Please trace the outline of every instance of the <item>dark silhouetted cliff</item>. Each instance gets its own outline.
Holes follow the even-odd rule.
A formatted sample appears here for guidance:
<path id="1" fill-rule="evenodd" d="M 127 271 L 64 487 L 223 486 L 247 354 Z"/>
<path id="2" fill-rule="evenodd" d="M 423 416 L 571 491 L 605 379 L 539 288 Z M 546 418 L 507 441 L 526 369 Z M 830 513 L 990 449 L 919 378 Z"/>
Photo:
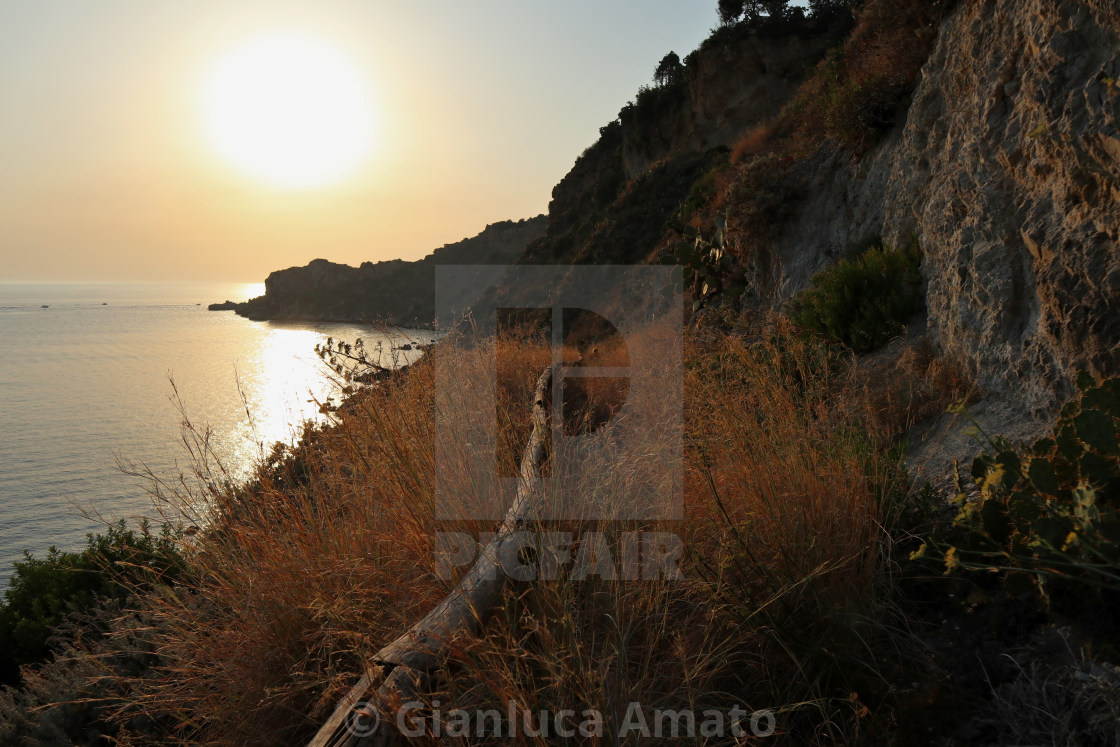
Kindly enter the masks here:
<path id="1" fill-rule="evenodd" d="M 265 281 L 266 295 L 238 304 L 215 304 L 210 308 L 217 310 L 231 308 L 241 315 L 256 320 L 340 321 L 379 322 L 401 326 L 430 325 L 434 315 L 434 274 L 436 265 L 511 264 L 521 256 L 526 245 L 544 233 L 547 219 L 542 215 L 531 219 L 494 223 L 474 237 L 440 248 L 419 261 L 392 260 L 374 263 L 365 261 L 358 268 L 317 258 L 304 267 L 293 267 L 271 273 Z"/>

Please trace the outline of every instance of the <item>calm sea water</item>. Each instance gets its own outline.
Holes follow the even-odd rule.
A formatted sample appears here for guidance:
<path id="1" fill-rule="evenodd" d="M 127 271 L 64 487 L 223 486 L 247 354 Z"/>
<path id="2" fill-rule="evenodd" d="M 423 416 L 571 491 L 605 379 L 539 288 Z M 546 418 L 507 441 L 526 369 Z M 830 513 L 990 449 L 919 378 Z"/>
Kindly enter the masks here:
<path id="1" fill-rule="evenodd" d="M 376 330 L 356 325 L 253 322 L 227 312 L 208 312 L 206 304 L 224 299 L 243 300 L 263 292 L 260 284 L 129 284 L 57 285 L 0 284 L 0 582 L 3 586 L 24 549 L 40 555 L 52 544 L 69 551 L 84 546 L 85 534 L 100 527 L 81 515 L 79 509 L 95 511 L 109 519 L 154 515 L 143 482 L 118 470 L 118 459 L 145 463 L 157 474 L 173 479 L 191 464 L 180 438 L 182 417 L 172 400 L 172 379 L 192 424 L 212 427 L 216 451 L 234 472 L 243 476 L 264 445 L 291 440 L 299 422 L 318 417 L 318 400 L 337 394 L 313 348 L 328 336 L 350 340 L 361 336 L 371 351 L 379 339 L 386 347 L 392 343 Z M 399 332 L 416 341 L 429 341 L 429 333 Z"/>

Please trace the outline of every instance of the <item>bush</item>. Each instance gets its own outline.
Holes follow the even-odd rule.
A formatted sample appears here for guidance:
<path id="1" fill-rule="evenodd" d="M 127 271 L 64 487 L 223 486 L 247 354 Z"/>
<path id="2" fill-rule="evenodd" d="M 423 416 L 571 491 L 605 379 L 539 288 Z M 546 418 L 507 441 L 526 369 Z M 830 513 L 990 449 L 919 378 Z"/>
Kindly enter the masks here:
<path id="1" fill-rule="evenodd" d="M 45 558 L 39 559 L 26 552 L 24 561 L 15 562 L 15 570 L 0 606 L 0 683 L 13 684 L 18 681 L 20 665 L 41 663 L 48 658 L 50 650 L 49 640 L 59 625 L 72 613 L 91 613 L 100 604 L 111 599 L 122 603 L 137 584 L 149 585 L 177 577 L 182 571 L 183 561 L 170 528 L 165 525 L 160 536 L 153 536 L 143 525 L 139 533 L 128 529 L 123 521 L 109 527 L 105 534 L 87 534 L 87 548 L 80 552 L 62 552 L 52 546 Z"/>
<path id="2" fill-rule="evenodd" d="M 999 436 L 989 439 L 993 453 L 981 453 L 972 464 L 971 475 L 980 491 L 979 500 L 968 501 L 962 488 L 958 496 L 960 511 L 956 523 L 970 531 L 965 542 L 945 553 L 948 566 L 1001 571 L 1012 592 L 1036 591 L 1045 598 L 1058 588 L 1085 591 L 1095 589 L 1113 603 L 1120 601 L 1120 416 L 1120 377 L 1098 382 L 1084 372 L 1077 378 L 1081 396 L 1064 407 L 1051 435 L 1030 446 L 1016 446 Z"/>
<path id="3" fill-rule="evenodd" d="M 816 274 L 812 279 L 810 287 L 797 293 L 790 304 L 789 315 L 801 327 L 822 334 L 859 352 L 875 350 L 903 332 L 907 321 L 922 308 L 923 300 L 919 267 L 922 256 L 916 242 L 903 249 L 872 247 L 853 259 L 844 259 Z"/>

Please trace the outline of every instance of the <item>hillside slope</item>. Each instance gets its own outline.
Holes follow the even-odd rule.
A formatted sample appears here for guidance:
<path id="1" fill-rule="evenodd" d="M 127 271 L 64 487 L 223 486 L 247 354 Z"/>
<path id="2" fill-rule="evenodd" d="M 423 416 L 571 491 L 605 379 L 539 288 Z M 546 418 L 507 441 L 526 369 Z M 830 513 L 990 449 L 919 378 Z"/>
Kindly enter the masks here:
<path id="1" fill-rule="evenodd" d="M 822 268 L 878 240 L 901 246 L 915 239 L 923 251 L 927 335 L 937 353 L 961 366 L 989 395 L 1014 404 L 1020 418 L 1041 422 L 1072 394 L 1078 369 L 1102 376 L 1120 372 L 1120 92 L 1120 11 L 1114 3 L 1002 0 L 979 3 L 867 3 L 848 41 L 825 54 L 827 36 L 807 37 L 802 30 L 746 33 L 689 55 L 684 84 L 644 91 L 582 156 L 553 192 L 547 235 L 527 247 L 523 263 L 697 263 L 696 249 L 720 243 L 723 257 L 706 269 L 710 290 L 695 293 L 697 304 L 744 316 L 783 305 Z"/>
<path id="2" fill-rule="evenodd" d="M 0 743 L 74 743 L 99 737 L 121 744 L 305 744 L 319 729 L 350 744 L 382 740 L 352 701 L 376 707 L 382 728 L 402 723 L 397 694 L 353 684 L 410 678 L 434 743 L 457 739 L 436 714 L 507 712 L 515 704 L 544 727 L 578 711 L 601 713 L 610 742 L 637 703 L 656 705 L 655 714 L 770 714 L 776 744 L 1117 744 L 1120 723 L 1120 379 L 1070 382 L 1082 367 L 1100 378 L 1120 373 L 1120 191 L 1120 12 L 1114 0 L 863 0 L 855 17 L 837 0 L 827 25 L 796 11 L 727 25 L 620 112 L 554 191 L 548 217 L 499 225 L 419 261 L 344 266 L 321 260 L 270 275 L 267 295 L 237 308 L 255 318 L 385 319 L 406 324 L 430 312 L 434 266 L 468 261 L 560 265 L 624 263 L 680 264 L 692 295 L 681 370 L 683 405 L 659 387 L 632 387 L 646 361 L 566 335 L 567 382 L 581 380 L 576 365 L 633 365 L 620 410 L 614 387 L 541 390 L 557 354 L 551 342 L 516 329 L 482 340 L 450 337 L 416 364 L 370 381 L 347 341 L 317 347 L 347 384 L 331 422 L 264 456 L 246 485 L 209 459 L 209 430 L 185 432 L 197 480 L 152 481 L 160 509 L 178 509 L 195 524 L 166 531 L 190 571 L 129 596 L 134 608 L 101 610 L 16 690 L 0 691 Z M 431 611 L 455 609 L 473 560 L 504 555 L 487 519 L 447 520 L 447 496 L 464 506 L 491 506 L 498 475 L 536 484 L 547 473 L 549 488 L 526 500 L 554 501 L 573 485 L 589 502 L 585 519 L 525 522 L 527 544 L 506 555 L 518 585 L 462 617 L 474 630 L 431 628 Z M 854 313 L 842 335 L 801 315 L 806 290 L 885 317 L 892 294 L 906 301 L 872 339 Z M 554 435 L 581 421 L 579 457 L 596 468 L 568 473 L 554 441 L 542 472 L 532 434 L 551 400 Z M 651 522 L 632 512 L 665 465 L 679 474 L 681 519 Z M 648 564 L 649 539 L 677 538 L 679 575 Z M 964 401 L 988 434 L 986 447 L 961 433 Z M 649 286 L 609 299 L 622 308 L 658 292 Z M 705 733 L 670 743 L 742 743 Z M 42 588 L 39 566 L 29 564 L 26 588 Z M 650 337 L 682 337 L 652 321 Z M 619 419 L 595 424 L 593 405 Z M 459 410 L 472 428 L 447 428 Z M 629 731 L 619 744 L 649 741 Z M 640 438 L 619 437 L 638 422 Z"/>

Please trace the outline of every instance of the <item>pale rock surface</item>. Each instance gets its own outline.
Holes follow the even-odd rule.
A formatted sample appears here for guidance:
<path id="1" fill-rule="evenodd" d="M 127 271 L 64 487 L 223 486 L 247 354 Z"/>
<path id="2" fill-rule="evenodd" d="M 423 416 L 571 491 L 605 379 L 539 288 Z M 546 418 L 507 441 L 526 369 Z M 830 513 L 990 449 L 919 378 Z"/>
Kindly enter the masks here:
<path id="1" fill-rule="evenodd" d="M 899 242 L 916 233 L 926 254 L 922 270 L 928 285 L 928 335 L 945 354 L 960 361 L 986 390 L 1039 415 L 1052 414 L 1056 405 L 1074 393 L 1073 379 L 1080 368 L 1098 375 L 1120 374 L 1120 94 L 1110 100 L 1105 79 L 1120 77 L 1120 5 L 1049 0 L 999 0 L 964 3 L 946 22 L 914 96 L 884 195 L 884 236 Z"/>
<path id="2" fill-rule="evenodd" d="M 941 353 L 960 364 L 982 388 L 982 398 L 972 410 L 988 431 L 1028 441 L 1047 429 L 1061 403 L 1075 394 L 1073 379 L 1081 368 L 1097 375 L 1120 375 L 1120 87 L 1110 99 L 1107 79 L 1120 79 L 1120 3 L 1041 0 L 964 1 L 944 22 L 902 124 L 859 160 L 826 146 L 796 167 L 805 199 L 774 247 L 773 298 L 778 305 L 808 283 L 813 273 L 878 236 L 899 246 L 917 237 L 924 252 L 922 272 L 927 288 L 927 335 Z M 922 471 L 943 474 L 949 459 L 976 452 L 977 444 L 960 434 L 969 424 L 946 416 L 915 436 L 911 459 Z"/>

